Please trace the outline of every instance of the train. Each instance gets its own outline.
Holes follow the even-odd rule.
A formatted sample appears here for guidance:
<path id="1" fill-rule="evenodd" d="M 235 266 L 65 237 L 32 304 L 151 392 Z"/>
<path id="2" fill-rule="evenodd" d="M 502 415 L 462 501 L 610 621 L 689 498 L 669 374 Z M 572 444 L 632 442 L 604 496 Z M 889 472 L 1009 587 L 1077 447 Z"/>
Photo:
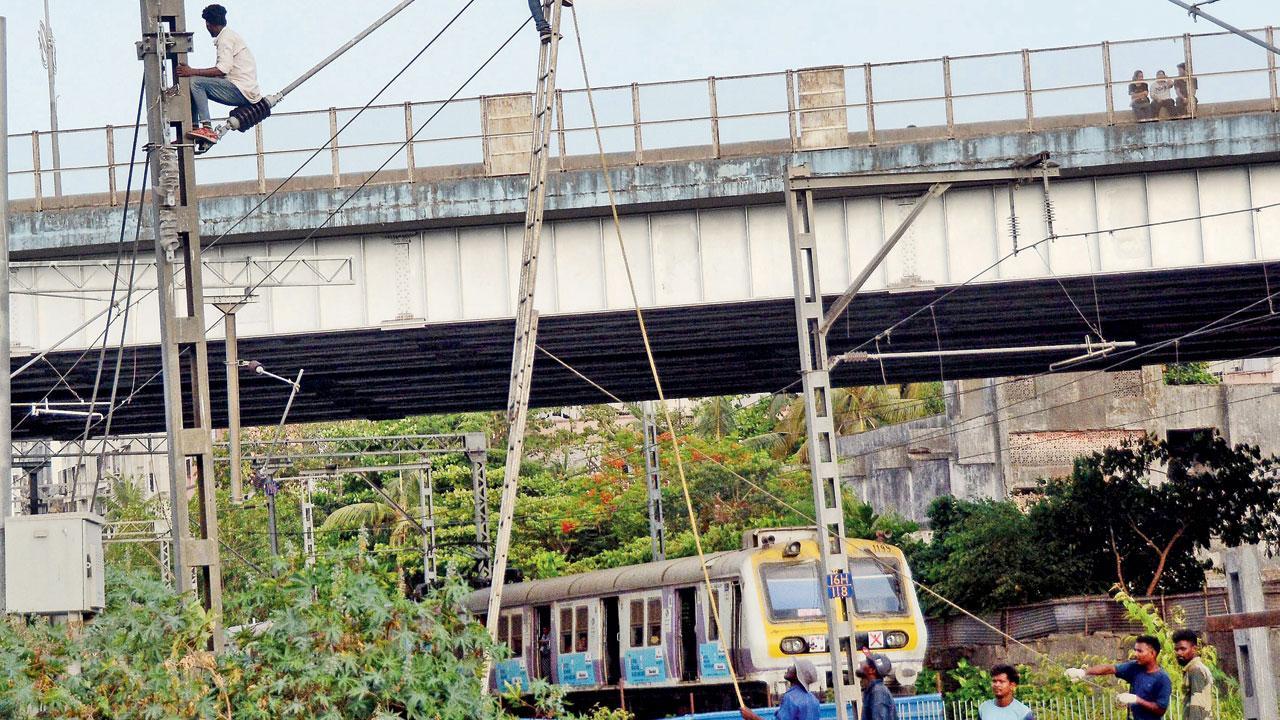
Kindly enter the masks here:
<path id="1" fill-rule="evenodd" d="M 814 528 L 766 528 L 745 531 L 741 549 L 705 554 L 710 593 L 697 556 L 509 584 L 504 591 L 497 638 L 511 649 L 511 657 L 496 663 L 490 682 L 495 689 L 528 688 L 532 678 L 563 686 L 572 707 L 625 707 L 643 717 L 738 708 L 729 671 L 732 666 L 748 706 L 772 706 L 786 689 L 784 673 L 796 658 L 809 658 L 819 669 L 819 685 L 810 689 L 821 692 L 830 685 L 830 667 L 818 547 Z M 855 608 L 856 645 L 888 655 L 895 669 L 887 684 L 898 693 L 910 694 L 922 668 L 927 646 L 927 631 L 908 565 L 900 549 L 882 542 L 847 539 L 850 588 Z M 466 609 L 483 623 L 490 592 L 484 588 L 466 596 Z M 718 605 L 720 624 L 712 620 L 711 601 Z"/>

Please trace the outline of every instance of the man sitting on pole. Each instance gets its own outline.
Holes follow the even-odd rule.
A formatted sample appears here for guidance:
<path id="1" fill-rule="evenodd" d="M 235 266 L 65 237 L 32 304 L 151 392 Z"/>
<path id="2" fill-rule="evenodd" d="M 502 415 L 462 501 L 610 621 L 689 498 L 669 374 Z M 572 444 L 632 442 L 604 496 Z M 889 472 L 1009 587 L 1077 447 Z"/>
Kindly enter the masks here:
<path id="1" fill-rule="evenodd" d="M 193 68 L 184 64 L 177 66 L 178 77 L 191 77 L 190 86 L 193 126 L 186 136 L 195 141 L 197 154 L 202 154 L 220 139 L 213 129 L 209 100 L 233 107 L 249 106 L 263 99 L 258 84 L 254 56 L 240 35 L 227 27 L 226 8 L 218 4 L 212 4 L 203 9 L 202 16 L 216 48 L 216 62 L 212 68 Z"/>

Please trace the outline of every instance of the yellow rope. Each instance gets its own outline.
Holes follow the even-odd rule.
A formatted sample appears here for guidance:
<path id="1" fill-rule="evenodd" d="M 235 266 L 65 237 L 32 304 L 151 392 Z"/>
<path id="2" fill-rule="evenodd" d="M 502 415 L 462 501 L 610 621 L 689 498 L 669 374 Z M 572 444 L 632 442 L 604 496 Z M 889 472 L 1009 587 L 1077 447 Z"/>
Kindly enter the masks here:
<path id="1" fill-rule="evenodd" d="M 592 120 L 603 177 L 610 205 L 612 219 L 648 362 L 658 396 L 659 402 L 671 439 L 674 458 L 692 534 L 707 593 L 707 599 L 732 683 L 740 707 L 746 707 L 730 652 L 724 645 L 726 635 L 720 615 L 719 603 L 709 573 L 681 455 L 680 445 L 673 418 L 665 396 L 625 246 L 615 194 L 610 175 L 592 90 L 589 80 L 586 59 L 575 6 L 570 7 L 582 70 L 584 86 Z"/>

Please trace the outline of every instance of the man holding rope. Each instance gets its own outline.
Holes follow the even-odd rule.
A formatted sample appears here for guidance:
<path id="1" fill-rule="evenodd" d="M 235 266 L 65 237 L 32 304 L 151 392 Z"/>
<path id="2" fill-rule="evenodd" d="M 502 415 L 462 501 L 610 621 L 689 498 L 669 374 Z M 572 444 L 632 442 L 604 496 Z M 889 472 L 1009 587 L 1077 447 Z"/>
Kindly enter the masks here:
<path id="1" fill-rule="evenodd" d="M 1170 676 L 1159 666 L 1158 657 L 1161 647 L 1159 640 L 1152 635 L 1141 635 L 1136 638 L 1133 651 L 1134 660 L 1114 665 L 1101 665 L 1066 669 L 1066 675 L 1073 681 L 1081 681 L 1087 676 L 1114 675 L 1130 683 L 1131 692 L 1116 694 L 1116 702 L 1128 706 L 1133 720 L 1159 720 L 1167 711 L 1172 689 Z"/>

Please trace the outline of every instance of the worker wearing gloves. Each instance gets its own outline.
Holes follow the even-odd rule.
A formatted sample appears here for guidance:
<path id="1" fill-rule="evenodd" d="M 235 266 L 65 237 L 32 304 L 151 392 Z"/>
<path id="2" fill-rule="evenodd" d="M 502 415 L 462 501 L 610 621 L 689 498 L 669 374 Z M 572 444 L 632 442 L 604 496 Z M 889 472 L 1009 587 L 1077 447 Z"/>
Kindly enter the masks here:
<path id="1" fill-rule="evenodd" d="M 1165 714 L 1168 708 L 1172 689 L 1170 677 L 1157 663 L 1161 646 L 1158 639 L 1149 635 L 1141 635 L 1134 641 L 1133 660 L 1115 665 L 1101 665 L 1066 669 L 1066 675 L 1073 681 L 1079 681 L 1089 676 L 1114 675 L 1128 682 L 1130 686 L 1130 692 L 1116 694 L 1116 702 L 1128 706 L 1133 720 L 1157 720 Z"/>

